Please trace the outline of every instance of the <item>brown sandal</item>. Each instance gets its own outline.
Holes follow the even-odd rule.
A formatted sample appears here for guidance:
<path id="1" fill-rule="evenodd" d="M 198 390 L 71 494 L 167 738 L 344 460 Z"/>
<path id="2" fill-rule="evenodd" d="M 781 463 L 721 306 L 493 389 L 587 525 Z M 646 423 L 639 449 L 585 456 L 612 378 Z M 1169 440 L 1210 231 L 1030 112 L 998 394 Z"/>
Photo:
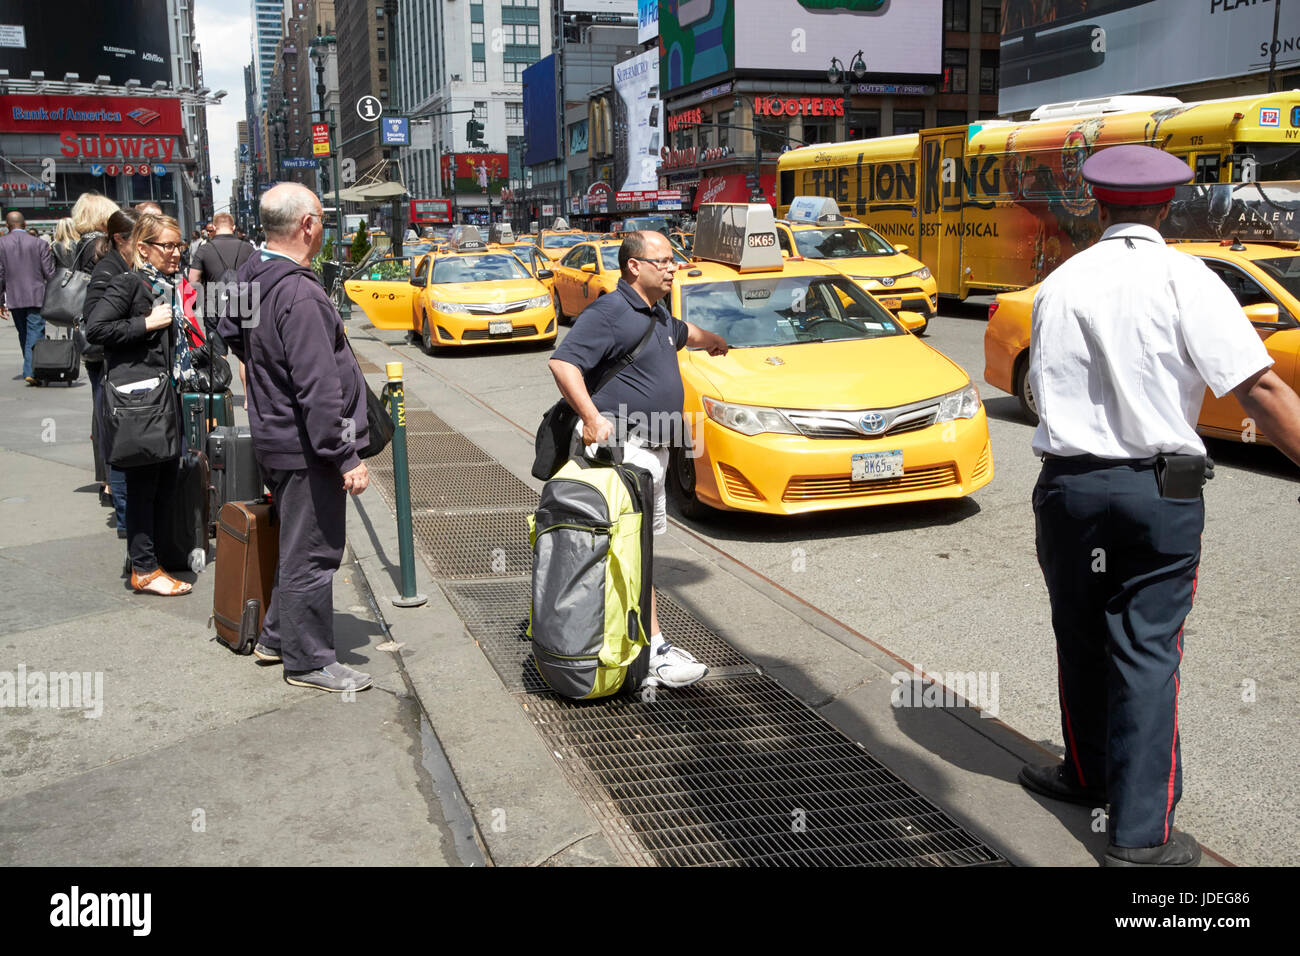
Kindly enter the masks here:
<path id="1" fill-rule="evenodd" d="M 147 574 L 142 575 L 133 569 L 131 573 L 131 584 L 136 593 L 144 593 L 162 596 L 177 596 L 187 594 L 193 589 L 191 584 L 177 580 L 159 568 Z M 149 586 L 157 582 L 165 586 L 166 590 Z"/>

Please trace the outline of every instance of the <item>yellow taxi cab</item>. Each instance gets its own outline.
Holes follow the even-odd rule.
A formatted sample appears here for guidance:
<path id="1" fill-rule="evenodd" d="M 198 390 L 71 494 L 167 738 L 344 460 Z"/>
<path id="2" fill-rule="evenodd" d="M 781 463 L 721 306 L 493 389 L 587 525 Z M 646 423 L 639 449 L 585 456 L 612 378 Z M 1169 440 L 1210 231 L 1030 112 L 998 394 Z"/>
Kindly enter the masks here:
<path id="1" fill-rule="evenodd" d="M 688 255 L 691 251 L 695 233 L 687 231 L 676 230 L 669 233 L 669 238 L 672 243 Z"/>
<path id="2" fill-rule="evenodd" d="M 855 219 L 842 216 L 835 201 L 827 197 L 798 196 L 793 199 L 785 219 L 777 221 L 778 237 L 783 252 L 791 256 L 820 261 L 851 277 L 875 296 L 887 309 L 915 311 L 926 319 L 915 332 L 922 334 L 937 311 L 937 283 L 928 268 L 918 260 L 905 254 L 907 245 L 894 246 L 873 230 Z"/>
<path id="3" fill-rule="evenodd" d="M 993 466 L 986 414 L 970 376 L 953 361 L 908 332 L 902 316 L 893 315 L 850 278 L 822 261 L 781 257 L 772 210 L 766 204 L 706 204 L 699 207 L 693 261 L 676 273 L 671 298 L 673 315 L 722 336 L 731 347 L 726 356 L 711 356 L 703 349 L 684 349 L 678 353 L 685 394 L 684 417 L 691 430 L 671 455 L 669 485 L 684 514 L 701 518 L 712 508 L 786 515 L 817 511 L 967 496 L 993 479 Z"/>
<path id="4" fill-rule="evenodd" d="M 414 331 L 421 336 L 426 351 L 433 352 L 439 347 L 480 344 L 487 342 L 544 342 L 554 346 L 556 331 L 551 295 L 539 279 L 528 271 L 511 249 L 489 249 L 474 226 L 458 227 L 447 254 L 431 253 L 416 261 L 408 281 L 349 280 L 344 286 L 349 298 L 363 310 L 376 328 Z"/>
<path id="5" fill-rule="evenodd" d="M 512 245 L 504 247 L 516 256 L 529 272 L 543 284 L 549 293 L 554 294 L 555 280 L 554 263 L 535 246 L 524 242 L 517 242 Z"/>
<path id="6" fill-rule="evenodd" d="M 1192 242 L 1166 240 L 1182 251 L 1198 257 L 1229 286 L 1275 362 L 1274 369 L 1292 389 L 1300 387 L 1296 358 L 1300 350 L 1300 253 L 1295 242 Z M 990 305 L 984 343 L 986 362 L 984 377 L 988 384 L 1016 396 L 1026 417 L 1037 424 L 1038 412 L 1027 377 L 1033 300 L 1039 285 L 1014 292 L 1000 294 Z M 1198 421 L 1198 431 L 1205 435 L 1237 441 L 1265 441 L 1266 437 L 1249 425 L 1244 409 L 1231 393 L 1217 399 L 1207 388 Z"/>
<path id="7" fill-rule="evenodd" d="M 566 220 L 561 217 L 555 220 L 551 229 L 541 230 L 537 235 L 537 244 L 543 253 L 554 262 L 563 257 L 567 250 L 579 243 L 595 237 L 591 234 L 570 228 Z"/>
<path id="8" fill-rule="evenodd" d="M 561 323 L 579 314 L 600 296 L 614 291 L 620 278 L 618 251 L 622 243 L 622 239 L 595 239 L 576 244 L 553 266 L 556 316 Z M 687 258 L 674 248 L 674 256 L 680 267 L 688 263 Z"/>

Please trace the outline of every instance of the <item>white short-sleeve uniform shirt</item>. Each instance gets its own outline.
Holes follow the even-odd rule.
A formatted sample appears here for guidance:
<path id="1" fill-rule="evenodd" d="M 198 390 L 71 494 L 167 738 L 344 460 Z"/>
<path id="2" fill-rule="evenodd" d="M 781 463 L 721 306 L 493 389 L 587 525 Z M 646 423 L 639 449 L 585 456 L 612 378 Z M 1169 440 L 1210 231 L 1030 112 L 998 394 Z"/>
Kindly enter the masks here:
<path id="1" fill-rule="evenodd" d="M 1158 454 L 1206 454 L 1195 428 L 1207 385 L 1220 398 L 1255 373 L 1272 366 L 1272 359 L 1230 290 L 1201 260 L 1166 245 L 1158 232 L 1147 226 L 1129 223 L 1110 226 L 1095 245 L 1068 259 L 1044 281 L 1034 299 L 1031 331 L 1029 381 L 1041 418 L 1032 443 L 1034 454 L 1072 455 L 1089 454 L 1104 458 L 1145 458 Z"/>

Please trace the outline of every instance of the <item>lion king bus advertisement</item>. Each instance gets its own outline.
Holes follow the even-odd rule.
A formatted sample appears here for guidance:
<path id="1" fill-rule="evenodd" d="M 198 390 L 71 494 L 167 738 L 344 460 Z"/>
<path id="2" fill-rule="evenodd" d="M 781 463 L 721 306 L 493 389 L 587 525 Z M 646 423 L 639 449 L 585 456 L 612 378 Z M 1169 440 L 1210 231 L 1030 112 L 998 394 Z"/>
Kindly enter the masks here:
<path id="1" fill-rule="evenodd" d="M 1300 180 L 1300 92 L 1292 92 L 1185 104 L 1168 97 L 1119 97 L 1093 105 L 1091 112 L 1045 106 L 1026 122 L 991 121 L 846 143 L 800 147 L 784 153 L 778 163 L 778 213 L 784 216 L 794 195 L 820 195 L 835 199 L 844 215 L 856 217 L 924 263 L 937 279 L 939 294 L 950 296 L 1023 288 L 1042 280 L 1065 259 L 1095 242 L 1101 233 L 1095 203 L 1081 173 L 1084 160 L 1097 149 L 1128 143 L 1146 143 L 1178 155 L 1193 169 L 1195 183 Z"/>

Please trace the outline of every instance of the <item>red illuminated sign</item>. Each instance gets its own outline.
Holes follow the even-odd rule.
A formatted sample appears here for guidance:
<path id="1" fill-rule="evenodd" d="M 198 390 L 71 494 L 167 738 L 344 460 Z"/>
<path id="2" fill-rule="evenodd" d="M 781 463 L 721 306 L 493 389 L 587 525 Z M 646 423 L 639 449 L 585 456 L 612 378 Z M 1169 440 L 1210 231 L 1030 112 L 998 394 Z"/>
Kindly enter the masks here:
<path id="1" fill-rule="evenodd" d="M 0 132 L 27 133 L 60 133 L 71 130 L 80 133 L 167 136 L 179 136 L 184 134 L 179 100 L 172 98 L 38 94 L 0 95 Z"/>
<path id="2" fill-rule="evenodd" d="M 844 99 L 827 97 L 805 97 L 795 98 L 774 96 L 772 97 L 757 97 L 754 101 L 754 112 L 756 116 L 844 116 Z"/>
<path id="3" fill-rule="evenodd" d="M 685 127 L 703 124 L 702 112 L 700 107 L 683 111 L 667 117 L 668 132 L 673 132 Z"/>

